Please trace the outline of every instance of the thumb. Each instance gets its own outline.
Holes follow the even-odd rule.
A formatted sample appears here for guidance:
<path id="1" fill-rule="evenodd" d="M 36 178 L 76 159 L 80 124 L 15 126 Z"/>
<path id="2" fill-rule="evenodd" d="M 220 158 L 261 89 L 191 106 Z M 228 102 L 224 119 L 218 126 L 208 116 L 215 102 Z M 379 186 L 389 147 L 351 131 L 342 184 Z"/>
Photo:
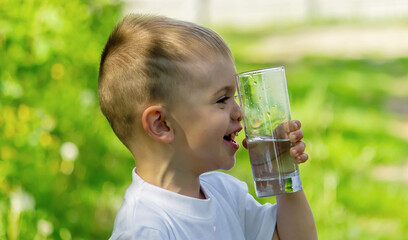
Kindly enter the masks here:
<path id="1" fill-rule="evenodd" d="M 247 142 L 246 137 L 242 142 L 242 145 L 245 146 L 243 147 L 247 149 Z"/>

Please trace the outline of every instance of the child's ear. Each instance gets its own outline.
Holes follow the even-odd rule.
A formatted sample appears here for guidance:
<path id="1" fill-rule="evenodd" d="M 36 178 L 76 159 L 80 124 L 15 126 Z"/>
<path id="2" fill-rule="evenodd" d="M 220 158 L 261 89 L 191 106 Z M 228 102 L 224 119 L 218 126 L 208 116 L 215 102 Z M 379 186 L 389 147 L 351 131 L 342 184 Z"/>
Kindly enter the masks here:
<path id="1" fill-rule="evenodd" d="M 143 127 L 150 137 L 158 141 L 166 143 L 170 143 L 173 141 L 174 137 L 173 131 L 166 121 L 166 110 L 164 107 L 158 105 L 150 106 L 143 111 L 142 118 L 142 123 Z"/>

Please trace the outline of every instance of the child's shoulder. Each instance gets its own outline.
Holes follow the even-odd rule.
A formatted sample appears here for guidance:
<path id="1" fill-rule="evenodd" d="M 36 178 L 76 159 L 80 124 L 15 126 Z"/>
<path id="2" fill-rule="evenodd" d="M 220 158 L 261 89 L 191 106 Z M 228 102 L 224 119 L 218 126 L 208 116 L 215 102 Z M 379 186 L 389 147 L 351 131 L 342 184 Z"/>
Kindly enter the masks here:
<path id="1" fill-rule="evenodd" d="M 164 239 L 163 236 L 166 236 L 167 230 L 167 226 L 163 219 L 163 215 L 157 205 L 143 201 L 143 199 L 138 197 L 134 197 L 134 199 L 129 198 L 129 195 L 125 200 L 118 212 L 115 219 L 114 230 L 110 239 L 135 239 L 137 236 L 141 239 Z"/>
<path id="2" fill-rule="evenodd" d="M 203 188 L 206 189 L 215 190 L 218 192 L 224 193 L 239 194 L 246 193 L 248 192 L 248 188 L 246 183 L 236 178 L 235 177 L 225 173 L 216 171 L 217 172 L 211 172 L 202 174 L 200 177 L 200 182 Z"/>

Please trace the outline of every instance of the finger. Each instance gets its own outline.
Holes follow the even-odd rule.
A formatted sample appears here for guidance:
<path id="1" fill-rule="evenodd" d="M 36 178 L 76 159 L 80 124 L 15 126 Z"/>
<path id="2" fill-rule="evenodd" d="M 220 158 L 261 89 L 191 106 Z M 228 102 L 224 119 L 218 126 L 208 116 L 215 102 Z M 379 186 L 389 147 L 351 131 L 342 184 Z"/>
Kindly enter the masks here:
<path id="1" fill-rule="evenodd" d="M 247 149 L 248 147 L 247 146 L 247 142 L 246 138 L 242 141 L 242 145 L 245 146 L 243 147 Z"/>
<path id="2" fill-rule="evenodd" d="M 300 164 L 301 163 L 302 163 L 306 162 L 309 158 L 309 156 L 305 153 L 303 153 L 303 154 L 295 158 L 295 161 Z"/>
<path id="3" fill-rule="evenodd" d="M 298 142 L 299 141 L 304 137 L 304 133 L 302 129 L 296 131 L 294 131 L 289 134 L 289 138 L 292 143 Z"/>
<path id="4" fill-rule="evenodd" d="M 290 120 L 289 127 L 290 131 L 295 131 L 300 129 L 301 127 L 301 122 L 298 120 L 292 120 L 291 122 Z"/>
<path id="5" fill-rule="evenodd" d="M 290 155 L 295 158 L 299 157 L 300 156 L 304 153 L 306 145 L 305 146 L 305 142 L 301 141 L 299 142 L 294 146 L 290 149 Z"/>

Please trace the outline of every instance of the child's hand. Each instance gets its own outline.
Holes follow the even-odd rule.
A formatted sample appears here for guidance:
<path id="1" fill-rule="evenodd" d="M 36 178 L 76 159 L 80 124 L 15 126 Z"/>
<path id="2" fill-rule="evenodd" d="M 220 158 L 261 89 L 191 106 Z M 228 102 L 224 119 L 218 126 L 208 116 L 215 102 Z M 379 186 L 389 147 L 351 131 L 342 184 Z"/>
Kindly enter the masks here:
<path id="1" fill-rule="evenodd" d="M 302 141 L 304 134 L 303 130 L 301 129 L 301 125 L 300 121 L 296 120 L 293 120 L 289 122 L 289 131 L 290 129 L 289 136 L 290 141 L 295 145 L 290 149 L 290 153 L 292 157 L 294 157 L 297 163 L 303 163 L 308 160 L 308 155 L 304 152 L 305 150 L 305 143 L 306 142 Z"/>
<path id="2" fill-rule="evenodd" d="M 308 160 L 308 155 L 304 152 L 305 150 L 305 145 L 304 141 L 302 141 L 304 134 L 303 130 L 301 129 L 301 125 L 300 121 L 296 120 L 293 120 L 289 121 L 289 133 L 283 129 L 288 129 L 287 122 L 280 125 L 275 129 L 274 134 L 275 136 L 279 136 L 282 138 L 289 138 L 291 142 L 294 146 L 290 148 L 290 155 L 294 158 L 297 163 L 303 163 Z M 243 145 L 246 149 L 247 147 L 247 142 L 245 138 L 243 141 Z"/>

